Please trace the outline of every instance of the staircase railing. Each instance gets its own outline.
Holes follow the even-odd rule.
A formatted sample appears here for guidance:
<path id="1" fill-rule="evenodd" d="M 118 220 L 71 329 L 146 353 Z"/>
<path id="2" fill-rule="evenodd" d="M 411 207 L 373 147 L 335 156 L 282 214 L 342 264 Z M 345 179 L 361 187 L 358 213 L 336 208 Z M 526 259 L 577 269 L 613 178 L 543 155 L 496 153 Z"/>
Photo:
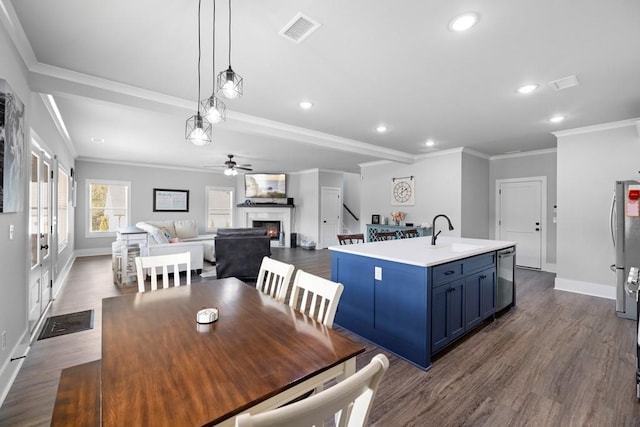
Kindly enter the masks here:
<path id="1" fill-rule="evenodd" d="M 343 202 L 343 206 L 346 211 L 357 221 L 359 221 L 359 219 Z"/>

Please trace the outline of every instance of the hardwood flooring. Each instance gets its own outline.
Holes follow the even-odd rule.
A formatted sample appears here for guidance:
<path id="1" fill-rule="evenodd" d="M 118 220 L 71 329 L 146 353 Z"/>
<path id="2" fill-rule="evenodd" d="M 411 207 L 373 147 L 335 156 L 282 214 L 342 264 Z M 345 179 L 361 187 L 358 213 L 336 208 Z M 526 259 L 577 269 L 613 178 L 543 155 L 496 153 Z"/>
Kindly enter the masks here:
<path id="1" fill-rule="evenodd" d="M 371 426 L 390 426 L 640 426 L 640 405 L 635 396 L 635 323 L 615 316 L 613 301 L 553 290 L 554 274 L 517 269 L 518 306 L 480 328 L 434 360 L 432 368 L 427 373 L 368 342 L 366 353 L 358 357 L 358 369 L 367 364 L 373 355 L 382 352 L 389 357 L 391 365 L 379 388 L 369 420 Z M 61 369 L 101 358 L 101 298 L 136 291 L 134 287 L 120 289 L 112 283 L 110 256 L 78 258 L 49 315 L 54 315 L 94 308 L 95 312 L 94 329 L 35 342 L 0 411 L 0 426 L 45 426 L 50 424 Z M 274 248 L 272 256 L 311 273 L 330 278 L 330 256 L 327 250 L 312 251 Z M 336 325 L 340 331 L 356 340 L 361 339 Z M 193 281 L 207 280 L 196 276 Z"/>

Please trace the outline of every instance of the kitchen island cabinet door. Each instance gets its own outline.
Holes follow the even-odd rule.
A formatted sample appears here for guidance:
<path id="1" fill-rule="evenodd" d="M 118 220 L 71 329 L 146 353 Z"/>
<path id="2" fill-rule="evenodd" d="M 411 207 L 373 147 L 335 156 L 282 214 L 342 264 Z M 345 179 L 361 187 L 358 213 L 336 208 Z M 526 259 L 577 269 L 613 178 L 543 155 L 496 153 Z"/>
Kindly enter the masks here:
<path id="1" fill-rule="evenodd" d="M 496 267 L 488 269 L 483 272 L 485 276 L 481 283 L 481 315 L 483 320 L 495 314 L 496 302 Z"/>
<path id="2" fill-rule="evenodd" d="M 464 282 L 462 279 L 438 287 L 433 289 L 432 295 L 431 330 L 431 353 L 433 354 L 444 347 L 451 342 L 464 334 L 465 330 Z"/>
<path id="3" fill-rule="evenodd" d="M 469 331 L 486 319 L 494 314 L 495 310 L 495 268 L 491 268 L 476 273 L 469 276 L 465 279 L 465 298 L 466 330 Z"/>

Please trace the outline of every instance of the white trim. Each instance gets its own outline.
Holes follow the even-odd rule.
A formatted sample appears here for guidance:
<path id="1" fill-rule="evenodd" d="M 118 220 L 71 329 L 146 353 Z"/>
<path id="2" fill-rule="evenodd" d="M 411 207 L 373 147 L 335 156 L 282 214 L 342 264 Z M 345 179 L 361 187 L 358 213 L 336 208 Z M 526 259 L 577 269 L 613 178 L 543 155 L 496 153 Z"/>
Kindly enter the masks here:
<path id="1" fill-rule="evenodd" d="M 502 239 L 499 235 L 500 226 L 499 224 L 501 216 L 499 191 L 501 183 L 511 183 L 537 181 L 541 181 L 541 209 L 540 228 L 542 229 L 541 242 L 541 257 L 540 264 L 542 269 L 546 268 L 547 264 L 547 234 L 546 230 L 547 196 L 547 176 L 538 176 L 536 177 L 528 177 L 504 179 L 496 179 L 494 192 L 495 196 L 495 204 L 494 233 L 496 239 Z"/>
<path id="2" fill-rule="evenodd" d="M 25 33 L 20 21 L 10 0 L 0 0 L 0 20 L 3 24 L 21 58 L 29 69 L 34 65 L 37 64 L 37 59 Z"/>
<path id="3" fill-rule="evenodd" d="M 636 125 L 640 118 L 633 118 L 635 119 L 630 119 L 600 124 L 565 130 L 553 132 L 552 133 L 555 137 L 560 137 L 576 135 L 588 133 L 619 128 L 632 126 Z"/>
<path id="4" fill-rule="evenodd" d="M 216 231 L 218 227 L 214 228 L 210 228 L 208 224 L 209 208 L 209 191 L 230 191 L 230 223 L 229 228 L 234 227 L 234 218 L 236 215 L 236 210 L 235 195 L 236 191 L 234 187 L 216 186 L 211 186 L 207 185 L 205 188 L 205 201 L 204 214 L 205 231 L 209 232 Z"/>
<path id="5" fill-rule="evenodd" d="M 66 280 L 76 259 L 76 255 L 74 251 L 67 261 L 67 262 L 59 272 L 54 283 L 54 291 L 52 297 L 54 301 L 66 283 Z"/>
<path id="6" fill-rule="evenodd" d="M 482 159 L 486 159 L 489 160 L 490 156 L 481 152 L 475 150 L 467 147 L 463 147 L 462 150 L 463 153 L 471 155 Z"/>
<path id="7" fill-rule="evenodd" d="M 515 153 L 495 155 L 489 157 L 490 160 L 497 160 L 502 159 L 519 157 L 523 157 L 548 154 L 557 153 L 557 148 L 551 148 L 547 149 L 535 150 L 530 151 Z"/>
<path id="8" fill-rule="evenodd" d="M 376 161 L 361 163 L 359 163 L 358 166 L 362 168 L 365 167 L 370 167 L 383 165 L 388 164 L 393 162 L 389 160 L 378 160 Z"/>
<path id="9" fill-rule="evenodd" d="M 446 155 L 458 153 L 462 153 L 464 149 L 464 147 L 457 147 L 459 148 L 455 148 L 446 150 L 440 150 L 428 153 L 420 154 L 414 156 L 414 161 L 423 160 L 421 159 Z"/>
<path id="10" fill-rule="evenodd" d="M 46 94 L 40 94 L 40 97 L 52 120 L 58 131 L 62 139 L 69 150 L 73 158 L 77 158 L 77 151 L 74 146 L 67 129 L 63 119 L 53 96 Z"/>
<path id="11" fill-rule="evenodd" d="M 110 255 L 112 254 L 112 249 L 113 248 L 110 247 L 106 248 L 98 248 L 82 249 L 78 249 L 74 251 L 75 255 L 76 258 L 81 257 L 93 256 Z"/>
<path id="12" fill-rule="evenodd" d="M 613 286 L 596 283 L 587 282 L 556 277 L 554 288 L 556 290 L 570 292 L 613 300 L 616 300 L 616 290 Z"/>
<path id="13" fill-rule="evenodd" d="M 0 390 L 0 407 L 2 406 L 7 395 L 17 375 L 18 374 L 25 359 L 24 357 L 13 361 L 10 359 L 27 355 L 30 348 L 29 345 L 22 344 L 27 338 L 27 331 L 25 330 L 21 337 L 13 348 L 9 354 L 13 355 L 8 358 L 0 369 L 0 384 L 5 384 Z"/>

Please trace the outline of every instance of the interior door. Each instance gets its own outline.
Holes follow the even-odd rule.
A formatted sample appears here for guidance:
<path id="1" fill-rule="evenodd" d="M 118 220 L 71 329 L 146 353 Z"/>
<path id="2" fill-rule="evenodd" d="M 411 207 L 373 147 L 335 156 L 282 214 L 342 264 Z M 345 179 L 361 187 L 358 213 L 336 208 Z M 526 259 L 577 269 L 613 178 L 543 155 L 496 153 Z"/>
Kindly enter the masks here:
<path id="1" fill-rule="evenodd" d="M 341 221 L 341 203 L 340 188 L 328 187 L 322 187 L 321 192 L 321 198 L 320 202 L 321 208 L 321 237 L 320 248 L 325 248 L 334 245 L 338 245 L 337 236 L 339 233 Z"/>
<path id="2" fill-rule="evenodd" d="M 543 215 L 542 208 L 542 181 L 533 179 L 513 182 L 500 182 L 498 194 L 499 201 L 498 224 L 497 236 L 499 240 L 512 241 L 517 242 L 517 265 L 525 267 L 540 269 L 542 265 L 542 239 L 543 235 L 542 222 Z"/>
<path id="3" fill-rule="evenodd" d="M 52 257 L 50 248 L 51 244 L 52 192 L 52 158 L 45 152 L 36 146 L 32 146 L 31 157 L 29 200 L 30 218 L 29 225 L 30 247 L 29 311 L 29 328 L 32 333 L 41 316 L 45 311 L 52 297 L 51 274 Z"/>

